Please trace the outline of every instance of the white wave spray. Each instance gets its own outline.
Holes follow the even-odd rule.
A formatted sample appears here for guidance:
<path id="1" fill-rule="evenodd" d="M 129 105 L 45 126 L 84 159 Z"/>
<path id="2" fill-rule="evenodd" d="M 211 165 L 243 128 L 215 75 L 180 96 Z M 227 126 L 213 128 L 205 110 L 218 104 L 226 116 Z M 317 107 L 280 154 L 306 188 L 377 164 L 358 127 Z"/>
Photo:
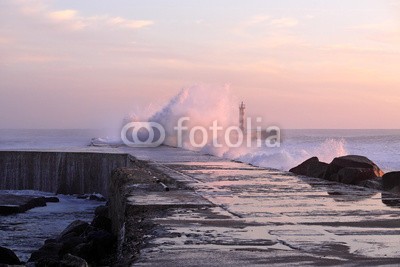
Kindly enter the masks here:
<path id="1" fill-rule="evenodd" d="M 238 126 L 238 107 L 239 101 L 231 95 L 230 90 L 228 86 L 220 87 L 212 87 L 201 85 L 183 88 L 179 93 L 175 96 L 161 109 L 153 115 L 149 117 L 149 121 L 157 122 L 164 126 L 166 133 L 166 137 L 164 144 L 172 146 L 177 146 L 177 133 L 174 127 L 178 126 L 178 120 L 184 116 L 190 119 L 184 123 L 187 130 L 183 132 L 183 148 L 191 150 L 195 150 L 229 159 L 238 160 L 258 166 L 287 170 L 295 166 L 310 157 L 314 156 L 318 156 L 322 161 L 329 162 L 335 157 L 346 155 L 346 142 L 342 139 L 334 139 L 314 140 L 311 136 L 305 143 L 303 139 L 297 141 L 295 137 L 284 140 L 280 147 L 273 148 L 265 147 L 250 147 L 244 146 L 233 148 L 227 146 L 217 147 L 213 146 L 213 139 L 209 138 L 204 146 L 200 148 L 194 147 L 192 143 L 188 142 L 189 138 L 187 138 L 191 129 L 200 126 L 208 130 L 214 121 L 218 121 L 218 125 L 225 129 L 230 126 Z M 220 138 L 224 134 L 222 130 L 217 137 Z"/>

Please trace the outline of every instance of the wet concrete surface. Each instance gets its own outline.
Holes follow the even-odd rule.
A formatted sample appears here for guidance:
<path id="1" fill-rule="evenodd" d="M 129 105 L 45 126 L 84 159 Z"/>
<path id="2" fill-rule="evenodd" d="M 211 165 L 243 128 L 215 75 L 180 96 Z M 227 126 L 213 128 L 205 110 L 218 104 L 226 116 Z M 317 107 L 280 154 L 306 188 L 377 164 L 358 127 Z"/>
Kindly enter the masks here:
<path id="1" fill-rule="evenodd" d="M 148 161 L 152 167 L 185 185 L 184 189 L 172 186 L 172 190 L 167 192 L 162 190 L 151 192 L 134 191 L 128 198 L 128 205 L 134 208 L 153 207 L 155 211 L 160 208 L 166 212 L 153 213 L 151 231 L 146 233 L 139 257 L 132 266 L 255 266 L 259 265 L 296 266 L 347 265 L 353 266 L 400 265 L 400 196 L 365 188 L 335 183 L 315 178 L 296 176 L 286 172 L 260 168 L 195 152 L 165 146 L 156 148 L 130 148 L 126 147 L 114 148 L 91 148 L 69 149 L 63 152 L 127 153 L 141 160 Z"/>
<path id="2" fill-rule="evenodd" d="M 195 205 L 184 207 L 185 197 L 177 198 L 178 192 L 157 192 L 155 196 L 133 196 L 131 201 L 142 202 L 151 201 L 154 205 L 166 203 L 177 205 L 153 220 L 156 227 L 146 238 L 145 246 L 141 250 L 140 257 L 132 266 L 229 266 L 280 265 L 284 266 L 323 265 L 400 265 L 400 219 L 399 196 L 386 194 L 369 189 L 330 182 L 315 178 L 301 177 L 285 172 L 260 168 L 241 163 L 228 161 L 219 158 L 174 148 L 163 147 L 150 149 L 129 149 L 129 153 L 139 159 L 149 160 L 153 167 L 194 189 L 195 193 L 184 192 Z M 172 202 L 167 198 L 178 199 Z M 193 200 L 197 198 L 205 200 Z"/>

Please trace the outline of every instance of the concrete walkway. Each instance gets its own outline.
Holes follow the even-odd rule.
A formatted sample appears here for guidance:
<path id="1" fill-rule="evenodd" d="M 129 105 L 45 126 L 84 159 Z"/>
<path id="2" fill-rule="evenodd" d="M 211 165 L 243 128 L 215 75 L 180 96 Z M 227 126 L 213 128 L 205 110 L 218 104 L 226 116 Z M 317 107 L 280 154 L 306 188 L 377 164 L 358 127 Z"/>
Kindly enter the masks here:
<path id="1" fill-rule="evenodd" d="M 160 147 L 161 148 L 141 149 L 124 148 L 123 150 L 139 159 L 150 161 L 152 166 L 173 178 L 182 182 L 196 191 L 188 197 L 192 205 L 186 207 L 178 205 L 185 201 L 185 197 L 179 200 L 180 193 L 172 191 L 159 193 L 154 204 L 176 204 L 176 208 L 154 219 L 157 226 L 155 231 L 146 237 L 146 244 L 134 266 L 235 266 L 274 265 L 290 266 L 299 265 L 369 265 L 400 264 L 400 198 L 369 189 L 324 181 L 319 179 L 295 176 L 285 172 L 254 167 L 246 164 L 227 161 L 219 158 L 174 148 Z M 146 196 L 136 196 L 136 202 L 146 201 Z M 167 199 L 179 199 L 174 202 Z"/>

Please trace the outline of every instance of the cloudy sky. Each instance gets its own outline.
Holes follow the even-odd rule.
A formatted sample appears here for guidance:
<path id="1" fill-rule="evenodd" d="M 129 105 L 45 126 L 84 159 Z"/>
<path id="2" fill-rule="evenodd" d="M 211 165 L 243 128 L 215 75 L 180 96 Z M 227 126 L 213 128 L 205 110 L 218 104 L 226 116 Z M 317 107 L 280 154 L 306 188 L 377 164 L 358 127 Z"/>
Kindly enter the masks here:
<path id="1" fill-rule="evenodd" d="M 122 119 L 127 113 L 157 107 L 179 92 L 181 88 L 197 84 L 218 86 L 229 84 L 233 95 L 246 101 L 250 114 L 264 115 L 269 121 L 285 128 L 400 128 L 400 1 L 378 0 L 344 0 L 336 1 L 314 0 L 283 0 L 279 1 L 255 0 L 169 0 L 114 0 L 0 0 L 0 128 L 93 128 L 104 127 Z"/>

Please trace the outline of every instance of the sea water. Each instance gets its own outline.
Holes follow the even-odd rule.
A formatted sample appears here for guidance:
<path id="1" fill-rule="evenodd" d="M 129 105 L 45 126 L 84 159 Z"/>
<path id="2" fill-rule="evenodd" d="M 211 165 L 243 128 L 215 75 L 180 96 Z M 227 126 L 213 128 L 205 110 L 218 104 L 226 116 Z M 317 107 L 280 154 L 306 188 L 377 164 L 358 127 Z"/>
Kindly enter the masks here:
<path id="1" fill-rule="evenodd" d="M 281 142 L 280 147 L 271 147 L 251 148 L 248 150 L 242 151 L 237 155 L 227 153 L 227 156 L 258 166 L 275 168 L 286 171 L 311 157 L 316 156 L 322 161 L 329 163 L 336 157 L 347 155 L 360 155 L 368 157 L 386 172 L 391 171 L 400 170 L 400 130 L 334 130 L 330 129 L 318 130 L 283 130 L 281 132 Z"/>
<path id="2" fill-rule="evenodd" d="M 286 171 L 311 157 L 316 156 L 322 161 L 329 163 L 336 157 L 352 154 L 367 156 L 386 172 L 400 170 L 400 130 L 358 129 L 325 129 L 321 130 L 309 129 L 296 130 L 292 129 L 281 129 L 281 142 L 279 147 L 254 146 L 235 148 L 224 148 L 222 152 L 206 148 L 200 149 L 200 151 L 235 160 L 239 160 L 257 166 L 273 168 Z M 49 149 L 53 150 L 71 148 L 82 148 L 89 145 L 92 138 L 101 136 L 101 130 L 4 130 L 0 130 L 0 150 L 31 150 Z"/>
<path id="3" fill-rule="evenodd" d="M 79 199 L 73 196 L 63 195 L 57 195 L 60 201 L 57 203 L 49 203 L 44 207 L 37 207 L 22 213 L 4 216 L 0 216 L 0 246 L 6 247 L 14 251 L 21 261 L 27 262 L 32 252 L 38 249 L 43 245 L 45 240 L 51 238 L 56 238 L 72 221 L 79 220 L 89 222 L 94 218 L 94 209 L 102 203 L 93 200 Z M 26 195 L 49 196 L 54 196 L 54 194 L 29 190 L 0 190 L 0 194 L 15 194 Z"/>

